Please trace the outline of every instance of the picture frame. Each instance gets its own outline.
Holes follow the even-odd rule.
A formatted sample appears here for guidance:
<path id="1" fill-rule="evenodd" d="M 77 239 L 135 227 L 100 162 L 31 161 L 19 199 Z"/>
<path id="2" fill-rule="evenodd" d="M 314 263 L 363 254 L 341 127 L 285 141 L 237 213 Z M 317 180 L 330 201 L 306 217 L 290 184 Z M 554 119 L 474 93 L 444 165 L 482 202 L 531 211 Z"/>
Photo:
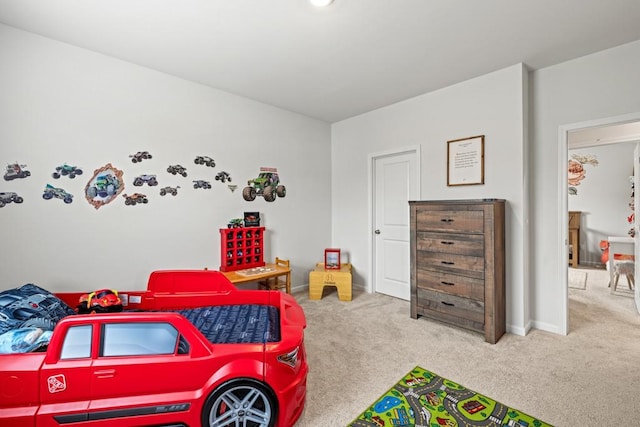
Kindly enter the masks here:
<path id="1" fill-rule="evenodd" d="M 336 248 L 326 248 L 324 255 L 324 265 L 325 269 L 335 269 L 339 270 L 341 268 L 340 249 Z"/>
<path id="2" fill-rule="evenodd" d="M 260 213 L 258 212 L 244 212 L 244 227 L 260 226 Z"/>
<path id="3" fill-rule="evenodd" d="M 479 185 L 484 184 L 484 135 L 479 135 L 465 138 L 447 141 L 447 186 Z"/>

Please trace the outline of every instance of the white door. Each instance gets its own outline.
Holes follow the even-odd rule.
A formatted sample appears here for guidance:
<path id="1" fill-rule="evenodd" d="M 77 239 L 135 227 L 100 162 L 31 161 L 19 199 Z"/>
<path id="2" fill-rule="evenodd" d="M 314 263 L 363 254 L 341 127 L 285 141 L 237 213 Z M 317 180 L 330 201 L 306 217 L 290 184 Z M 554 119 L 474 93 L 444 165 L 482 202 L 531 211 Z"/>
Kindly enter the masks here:
<path id="1" fill-rule="evenodd" d="M 634 215 L 634 222 L 633 226 L 636 234 L 634 241 L 635 267 L 635 277 L 640 278 L 640 259 L 638 255 L 640 254 L 640 219 L 638 215 Z M 640 143 L 636 143 L 634 150 L 634 176 L 633 180 L 634 188 L 634 213 L 635 211 L 635 190 L 640 188 Z M 640 313 L 640 283 L 636 283 L 634 293 L 635 302 L 637 311 Z"/>
<path id="2" fill-rule="evenodd" d="M 373 239 L 374 263 L 373 269 L 374 277 L 374 291 L 406 300 L 410 299 L 410 261 L 409 238 L 409 210 L 408 201 L 419 199 L 418 151 L 411 151 L 394 154 L 386 155 L 374 158 L 373 173 L 373 206 L 374 210 L 373 217 L 374 235 Z"/>

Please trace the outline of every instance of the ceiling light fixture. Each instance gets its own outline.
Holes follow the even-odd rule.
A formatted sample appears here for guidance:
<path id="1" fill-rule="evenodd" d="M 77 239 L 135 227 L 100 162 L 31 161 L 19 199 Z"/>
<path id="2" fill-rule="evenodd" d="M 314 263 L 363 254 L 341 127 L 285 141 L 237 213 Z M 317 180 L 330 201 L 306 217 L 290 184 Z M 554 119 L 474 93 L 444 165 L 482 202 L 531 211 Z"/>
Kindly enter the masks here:
<path id="1" fill-rule="evenodd" d="M 318 7 L 325 7 L 332 3 L 333 0 L 309 0 L 312 5 Z"/>

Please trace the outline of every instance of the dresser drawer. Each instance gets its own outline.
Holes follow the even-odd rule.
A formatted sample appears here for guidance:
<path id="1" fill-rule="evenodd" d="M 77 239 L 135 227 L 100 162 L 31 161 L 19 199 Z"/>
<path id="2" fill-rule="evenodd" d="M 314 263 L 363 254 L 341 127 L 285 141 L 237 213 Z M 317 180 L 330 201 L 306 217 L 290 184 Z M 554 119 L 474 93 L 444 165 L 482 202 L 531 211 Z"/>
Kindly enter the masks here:
<path id="1" fill-rule="evenodd" d="M 416 221 L 416 225 L 417 231 L 423 231 L 434 230 L 440 232 L 453 232 L 482 234 L 484 231 L 484 218 L 483 211 L 479 210 L 463 210 L 459 211 L 451 210 L 435 210 L 431 211 L 421 211 L 417 212 Z"/>
<path id="2" fill-rule="evenodd" d="M 480 234 L 459 234 L 424 232 L 416 232 L 416 242 L 417 250 L 422 251 L 427 251 L 466 255 L 470 255 L 480 257 L 484 256 L 484 236 Z"/>
<path id="3" fill-rule="evenodd" d="M 416 267 L 420 269 L 446 273 L 451 273 L 479 279 L 484 279 L 484 271 L 485 263 L 484 258 L 480 257 L 441 253 L 437 252 L 419 251 L 418 259 L 416 261 Z"/>
<path id="4" fill-rule="evenodd" d="M 448 273 L 441 273 L 427 270 L 417 269 L 417 288 L 436 291 L 468 298 L 480 301 L 484 301 L 485 295 L 484 280 L 464 276 L 460 276 Z"/>
<path id="5" fill-rule="evenodd" d="M 417 289 L 417 305 L 421 314 L 448 321 L 450 323 L 482 331 L 484 323 L 484 303 L 479 301 L 422 289 Z"/>

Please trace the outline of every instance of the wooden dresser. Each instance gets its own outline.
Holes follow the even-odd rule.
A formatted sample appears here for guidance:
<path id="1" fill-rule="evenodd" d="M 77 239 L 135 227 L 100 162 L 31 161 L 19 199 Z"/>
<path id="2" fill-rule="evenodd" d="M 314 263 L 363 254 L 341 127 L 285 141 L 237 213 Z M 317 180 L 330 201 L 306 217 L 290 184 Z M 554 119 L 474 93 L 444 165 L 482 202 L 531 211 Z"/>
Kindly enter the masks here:
<path id="1" fill-rule="evenodd" d="M 410 201 L 411 318 L 423 316 L 482 333 L 488 343 L 496 343 L 505 332 L 505 200 Z"/>

